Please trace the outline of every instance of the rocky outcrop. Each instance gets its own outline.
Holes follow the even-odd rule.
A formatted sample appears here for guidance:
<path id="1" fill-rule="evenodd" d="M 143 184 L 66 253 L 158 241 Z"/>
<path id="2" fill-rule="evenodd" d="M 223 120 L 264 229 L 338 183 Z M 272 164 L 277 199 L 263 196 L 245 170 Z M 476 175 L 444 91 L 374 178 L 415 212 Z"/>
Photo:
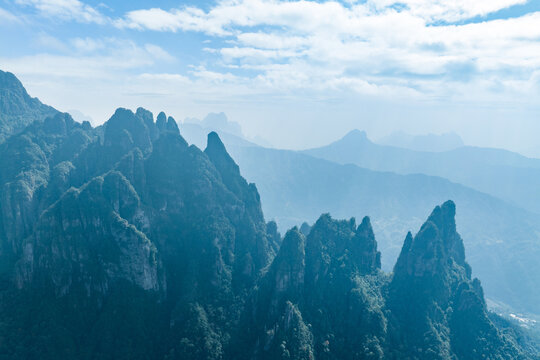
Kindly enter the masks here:
<path id="1" fill-rule="evenodd" d="M 159 291 L 165 286 L 160 259 L 155 246 L 144 233 L 138 230 L 136 224 L 144 220 L 145 214 L 141 207 L 140 199 L 127 179 L 117 172 L 111 172 L 103 177 L 95 178 L 81 188 L 69 190 L 52 206 L 43 213 L 32 235 L 24 241 L 22 258 L 16 264 L 15 281 L 19 288 L 31 285 L 52 286 L 58 295 L 68 294 L 74 286 L 85 289 L 89 297 L 95 292 L 105 295 L 114 281 L 125 280 L 145 290 Z"/>
<path id="2" fill-rule="evenodd" d="M 256 358 L 271 358 L 288 351 L 294 359 L 329 358 L 346 358 L 352 354 L 375 358 L 382 358 L 386 323 L 382 310 L 383 304 L 380 287 L 386 280 L 380 270 L 380 255 L 377 250 L 376 243 L 367 217 L 358 228 L 354 220 L 338 221 L 324 214 L 313 226 L 307 238 L 296 228 L 289 230 L 284 238 L 279 252 L 261 281 L 246 314 L 254 314 L 247 322 L 248 335 L 257 334 L 247 343 L 256 344 L 253 353 Z M 287 330 L 283 323 L 285 318 L 296 319 L 296 325 L 289 341 L 282 339 Z M 294 339 L 302 339 L 300 348 L 307 351 L 292 353 L 287 344 Z"/>
<path id="3" fill-rule="evenodd" d="M 392 353 L 397 355 L 424 358 L 428 357 L 444 359 L 453 357 L 479 359 L 487 357 L 497 359 L 520 358 L 519 351 L 500 334 L 489 319 L 480 283 L 477 279 L 471 280 L 471 267 L 466 263 L 463 242 L 456 230 L 455 215 L 455 203 L 448 201 L 434 210 L 415 237 L 408 234 L 394 270 L 394 275 L 389 287 L 388 307 L 392 313 L 390 347 Z M 407 349 L 400 353 L 396 350 L 404 343 Z"/>
<path id="4" fill-rule="evenodd" d="M 287 352 L 294 359 L 403 358 L 426 359 L 519 359 L 531 356 L 521 351 L 509 337 L 498 330 L 492 321 L 497 316 L 488 313 L 481 285 L 477 279 L 471 280 L 471 270 L 466 262 L 462 240 L 456 230 L 454 202 L 449 201 L 435 209 L 416 236 L 407 235 L 400 257 L 391 276 L 386 275 L 380 271 L 380 255 L 368 217 L 357 227 L 354 220 L 338 221 L 325 214 L 314 224 L 306 238 L 296 227 L 287 233 L 278 254 L 259 283 L 245 312 L 249 316 L 242 327 L 246 332 L 240 347 L 252 349 L 246 354 L 233 354 L 239 358 L 275 358 Z M 289 342 L 297 344 L 296 349 L 309 349 L 303 352 L 290 352 Z M 296 319 L 293 331 L 283 319 Z"/>
<path id="5" fill-rule="evenodd" d="M 36 122 L 28 127 L 21 133 L 8 139 L 5 143 L 0 145 L 0 166 L 3 170 L 0 174 L 0 242 L 1 248 L 0 252 L 6 256 L 17 255 L 21 249 L 20 244 L 23 239 L 30 234 L 41 212 L 54 202 L 70 185 L 71 163 L 79 153 L 83 151 L 94 138 L 92 131 L 85 130 L 81 124 L 75 123 L 69 114 L 58 114 L 41 122 Z"/>

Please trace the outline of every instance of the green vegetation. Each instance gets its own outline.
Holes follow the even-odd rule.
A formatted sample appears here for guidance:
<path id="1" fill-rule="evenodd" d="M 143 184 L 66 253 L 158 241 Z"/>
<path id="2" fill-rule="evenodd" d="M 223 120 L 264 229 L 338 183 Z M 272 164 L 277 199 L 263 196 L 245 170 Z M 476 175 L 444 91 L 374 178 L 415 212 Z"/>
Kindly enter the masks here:
<path id="1" fill-rule="evenodd" d="M 415 358 L 420 359 L 533 358 L 538 347 L 519 329 L 487 311 L 480 282 L 471 278 L 471 270 L 465 261 L 463 242 L 456 231 L 453 202 L 437 207 L 416 236 L 408 235 L 393 274 L 381 272 L 381 259 L 369 217 L 358 225 L 354 219 L 337 221 L 326 213 L 313 225 L 290 229 L 282 240 L 275 223 L 264 221 L 256 185 L 247 183 L 216 133 L 210 133 L 205 151 L 186 144 L 174 120 L 161 112 L 155 123 L 150 111 L 118 109 L 108 122 L 98 129 L 74 122 L 68 114 L 58 114 L 32 124 L 0 145 L 0 327 L 0 359 L 350 359 Z"/>

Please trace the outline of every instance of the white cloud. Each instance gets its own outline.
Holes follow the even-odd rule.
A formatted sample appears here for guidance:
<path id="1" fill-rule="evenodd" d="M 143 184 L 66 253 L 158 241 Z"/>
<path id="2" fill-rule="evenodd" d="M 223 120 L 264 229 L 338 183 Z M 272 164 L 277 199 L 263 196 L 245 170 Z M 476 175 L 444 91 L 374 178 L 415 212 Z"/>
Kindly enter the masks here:
<path id="1" fill-rule="evenodd" d="M 204 66 L 199 66 L 190 72 L 195 76 L 195 77 L 211 83 L 235 82 L 237 82 L 241 79 L 230 73 L 217 72 L 206 69 Z"/>
<path id="2" fill-rule="evenodd" d="M 166 108 L 181 98 L 184 105 L 204 102 L 242 104 L 252 101 L 267 102 L 271 99 L 285 99 L 293 104 L 331 98 L 375 98 L 379 101 L 463 104 L 494 106 L 532 104 L 537 107 L 540 91 L 540 11 L 509 19 L 491 20 L 482 17 L 510 6 L 524 4 L 526 0 L 350 0 L 346 6 L 343 1 L 271 0 L 219 0 L 206 11 L 194 6 L 172 9 L 149 8 L 129 12 L 117 19 L 109 19 L 93 8 L 77 0 L 16 0 L 33 6 L 45 15 L 63 19 L 99 23 L 111 23 L 136 37 L 139 31 L 172 32 L 196 32 L 204 34 L 202 58 L 188 62 L 200 55 L 191 53 L 176 64 L 167 50 L 154 45 L 109 38 L 77 38 L 59 44 L 44 36 L 41 40 L 65 55 L 40 54 L 16 59 L 0 58 L 0 66 L 34 78 L 63 79 L 67 89 L 89 83 L 94 84 L 96 98 L 118 106 L 117 92 L 143 103 L 152 93 Z M 89 113 L 93 112 L 82 103 L 77 106 Z M 174 45 L 176 51 L 183 51 L 182 46 Z"/>
<path id="3" fill-rule="evenodd" d="M 17 16 L 6 10 L 2 8 L 0 8 L 0 23 L 3 24 L 14 23 L 18 23 L 21 21 L 20 20 Z"/>
<path id="4" fill-rule="evenodd" d="M 17 3 L 21 5 L 31 6 L 33 7 L 42 14 L 49 17 L 59 18 L 64 20 L 75 21 L 85 23 L 92 23 L 103 24 L 108 21 L 107 17 L 94 8 L 78 0 L 16 0 Z"/>
<path id="5" fill-rule="evenodd" d="M 159 46 L 152 44 L 145 44 L 144 47 L 147 53 L 151 54 L 151 55 L 154 59 L 159 60 L 170 62 L 174 61 L 176 59 L 175 58 L 162 48 Z"/>
<path id="6" fill-rule="evenodd" d="M 199 31 L 204 28 L 208 33 L 222 34 L 226 34 L 219 24 L 212 24 L 208 22 L 203 11 L 191 7 L 180 10 L 176 10 L 166 11 L 158 8 L 154 8 L 146 10 L 142 10 L 132 11 L 126 14 L 125 18 L 116 20 L 115 23 L 118 27 L 122 27 L 141 30 L 146 29 L 158 31 L 170 31 L 175 32 L 179 30 L 188 31 L 188 30 Z"/>
<path id="7" fill-rule="evenodd" d="M 499 72 L 502 78 L 509 68 L 520 67 L 525 71 L 534 71 L 540 64 L 539 40 L 540 36 L 540 12 L 516 18 L 481 22 L 472 24 L 431 26 L 432 21 L 456 21 L 484 15 L 521 3 L 526 0 L 479 0 L 475 1 L 411 0 L 370 0 L 366 2 L 352 2 L 349 7 L 335 1 L 226 0 L 221 1 L 207 12 L 193 7 L 187 7 L 167 11 L 156 8 L 129 12 L 116 25 L 140 30 L 171 31 L 196 31 L 227 39 L 226 44 L 206 51 L 221 54 L 225 67 L 259 69 L 258 79 L 272 76 L 274 63 L 298 63 L 299 58 L 322 73 L 327 73 L 324 69 L 331 68 L 334 80 L 356 78 L 363 81 L 389 83 L 393 77 L 396 87 L 402 87 L 404 77 L 423 76 L 425 80 L 417 80 L 413 86 L 428 88 L 430 80 L 426 76 L 457 76 L 461 79 L 470 78 L 474 73 Z M 305 86 L 314 86 L 304 68 L 289 67 L 294 72 L 283 78 L 306 78 Z M 333 83 L 329 77 L 324 83 Z"/>
<path id="8" fill-rule="evenodd" d="M 57 38 L 49 34 L 45 33 L 42 32 L 37 35 L 35 39 L 36 42 L 39 46 L 44 48 L 48 50 L 54 50 L 62 52 L 67 51 L 68 51 L 68 46 L 63 42 Z"/>
<path id="9" fill-rule="evenodd" d="M 368 0 L 368 5 L 376 9 L 383 9 L 392 6 L 399 6 L 404 7 L 412 14 L 420 17 L 429 21 L 457 21 L 471 18 L 477 16 L 482 16 L 516 5 L 524 4 L 528 0 L 454 0 L 450 1 L 446 0 Z"/>
<path id="10" fill-rule="evenodd" d="M 73 46 L 76 51 L 84 53 L 90 53 L 98 51 L 104 49 L 106 46 L 106 42 L 102 39 L 96 39 L 87 37 L 85 38 L 75 38 L 71 40 Z"/>
<path id="11" fill-rule="evenodd" d="M 117 79 L 120 72 L 143 69 L 164 61 L 171 61 L 175 60 L 170 54 L 157 45 L 147 44 L 140 46 L 129 40 L 113 38 L 94 39 L 88 38 L 75 38 L 66 43 L 62 43 L 55 39 L 55 46 L 60 48 L 64 54 L 56 55 L 44 53 L 14 58 L 0 57 L 0 68 L 9 70 L 19 75 L 36 75 L 49 77 L 79 79 Z M 47 41 L 52 42 L 51 37 L 46 36 Z"/>
<path id="12" fill-rule="evenodd" d="M 251 46 L 266 49 L 293 49 L 303 47 L 306 43 L 306 39 L 299 36 L 288 36 L 285 34 L 275 34 L 259 32 L 255 33 L 249 32 L 244 33 L 239 33 L 236 37 L 239 43 L 246 46 Z"/>
<path id="13" fill-rule="evenodd" d="M 141 77 L 139 78 L 146 80 L 168 81 L 171 82 L 186 84 L 190 83 L 190 79 L 187 77 L 179 74 L 169 73 L 144 73 L 138 76 Z"/>

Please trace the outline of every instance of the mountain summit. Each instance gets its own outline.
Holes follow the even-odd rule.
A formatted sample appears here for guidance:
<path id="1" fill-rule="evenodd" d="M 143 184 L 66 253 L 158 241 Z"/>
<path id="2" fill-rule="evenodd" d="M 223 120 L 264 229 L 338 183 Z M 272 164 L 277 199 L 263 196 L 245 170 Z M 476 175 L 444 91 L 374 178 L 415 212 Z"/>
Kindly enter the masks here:
<path id="1" fill-rule="evenodd" d="M 508 359 L 516 356 L 516 350 L 511 341 L 502 336 L 490 318 L 485 302 L 482 288 L 478 279 L 471 280 L 471 269 L 465 260 L 465 252 L 462 240 L 456 230 L 455 215 L 455 205 L 451 200 L 435 208 L 416 236 L 408 234 L 398 260 L 395 266 L 393 277 L 390 283 L 387 305 L 393 315 L 389 326 L 398 336 L 392 334 L 389 340 L 392 354 L 403 343 L 409 344 L 408 349 L 401 353 L 398 357 L 427 358 L 459 358 L 476 359 L 491 358 Z"/>
<path id="2" fill-rule="evenodd" d="M 36 120 L 43 120 L 47 117 L 53 115 L 58 112 L 53 108 L 43 104 L 36 98 L 30 97 L 20 81 L 19 81 L 13 73 L 0 71 L 0 143 L 11 135 L 21 131 L 25 127 Z"/>

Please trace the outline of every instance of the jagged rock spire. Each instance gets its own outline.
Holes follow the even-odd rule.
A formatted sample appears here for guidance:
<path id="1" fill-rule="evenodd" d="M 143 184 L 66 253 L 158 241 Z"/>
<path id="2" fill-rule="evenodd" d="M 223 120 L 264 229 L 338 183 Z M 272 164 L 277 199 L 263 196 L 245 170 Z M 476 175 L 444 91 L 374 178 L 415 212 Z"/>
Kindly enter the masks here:
<path id="1" fill-rule="evenodd" d="M 395 266 L 394 273 L 396 277 L 405 276 L 405 275 L 418 277 L 427 276 L 435 276 L 443 273 L 448 270 L 448 266 L 454 263 L 463 269 L 467 278 L 470 278 L 470 268 L 465 259 L 465 254 L 463 242 L 456 230 L 455 215 L 455 205 L 452 201 L 448 201 L 440 206 L 436 207 L 421 228 L 417 235 L 413 238 L 410 232 L 406 238 L 401 253 Z"/>
<path id="2" fill-rule="evenodd" d="M 106 146 L 112 146 L 117 148 L 121 148 L 122 152 L 127 152 L 133 147 L 137 147 L 144 151 L 151 149 L 151 141 L 149 132 L 142 118 L 136 115 L 130 110 L 123 108 L 118 108 L 113 115 L 105 124 L 104 142 Z"/>
<path id="3" fill-rule="evenodd" d="M 167 117 L 166 115 L 163 111 L 159 113 L 156 120 L 156 127 L 157 127 L 159 132 L 161 133 L 165 131 L 166 129 Z"/>
<path id="4" fill-rule="evenodd" d="M 234 163 L 234 160 L 231 158 L 219 136 L 216 132 L 213 131 L 208 134 L 207 139 L 207 146 L 205 152 L 209 157 L 223 163 L 227 163 L 229 164 Z M 238 168 L 238 166 L 235 167 Z"/>
<path id="5" fill-rule="evenodd" d="M 176 122 L 173 117 L 169 116 L 168 118 L 166 127 L 167 131 L 176 134 L 180 134 L 179 128 Z"/>

